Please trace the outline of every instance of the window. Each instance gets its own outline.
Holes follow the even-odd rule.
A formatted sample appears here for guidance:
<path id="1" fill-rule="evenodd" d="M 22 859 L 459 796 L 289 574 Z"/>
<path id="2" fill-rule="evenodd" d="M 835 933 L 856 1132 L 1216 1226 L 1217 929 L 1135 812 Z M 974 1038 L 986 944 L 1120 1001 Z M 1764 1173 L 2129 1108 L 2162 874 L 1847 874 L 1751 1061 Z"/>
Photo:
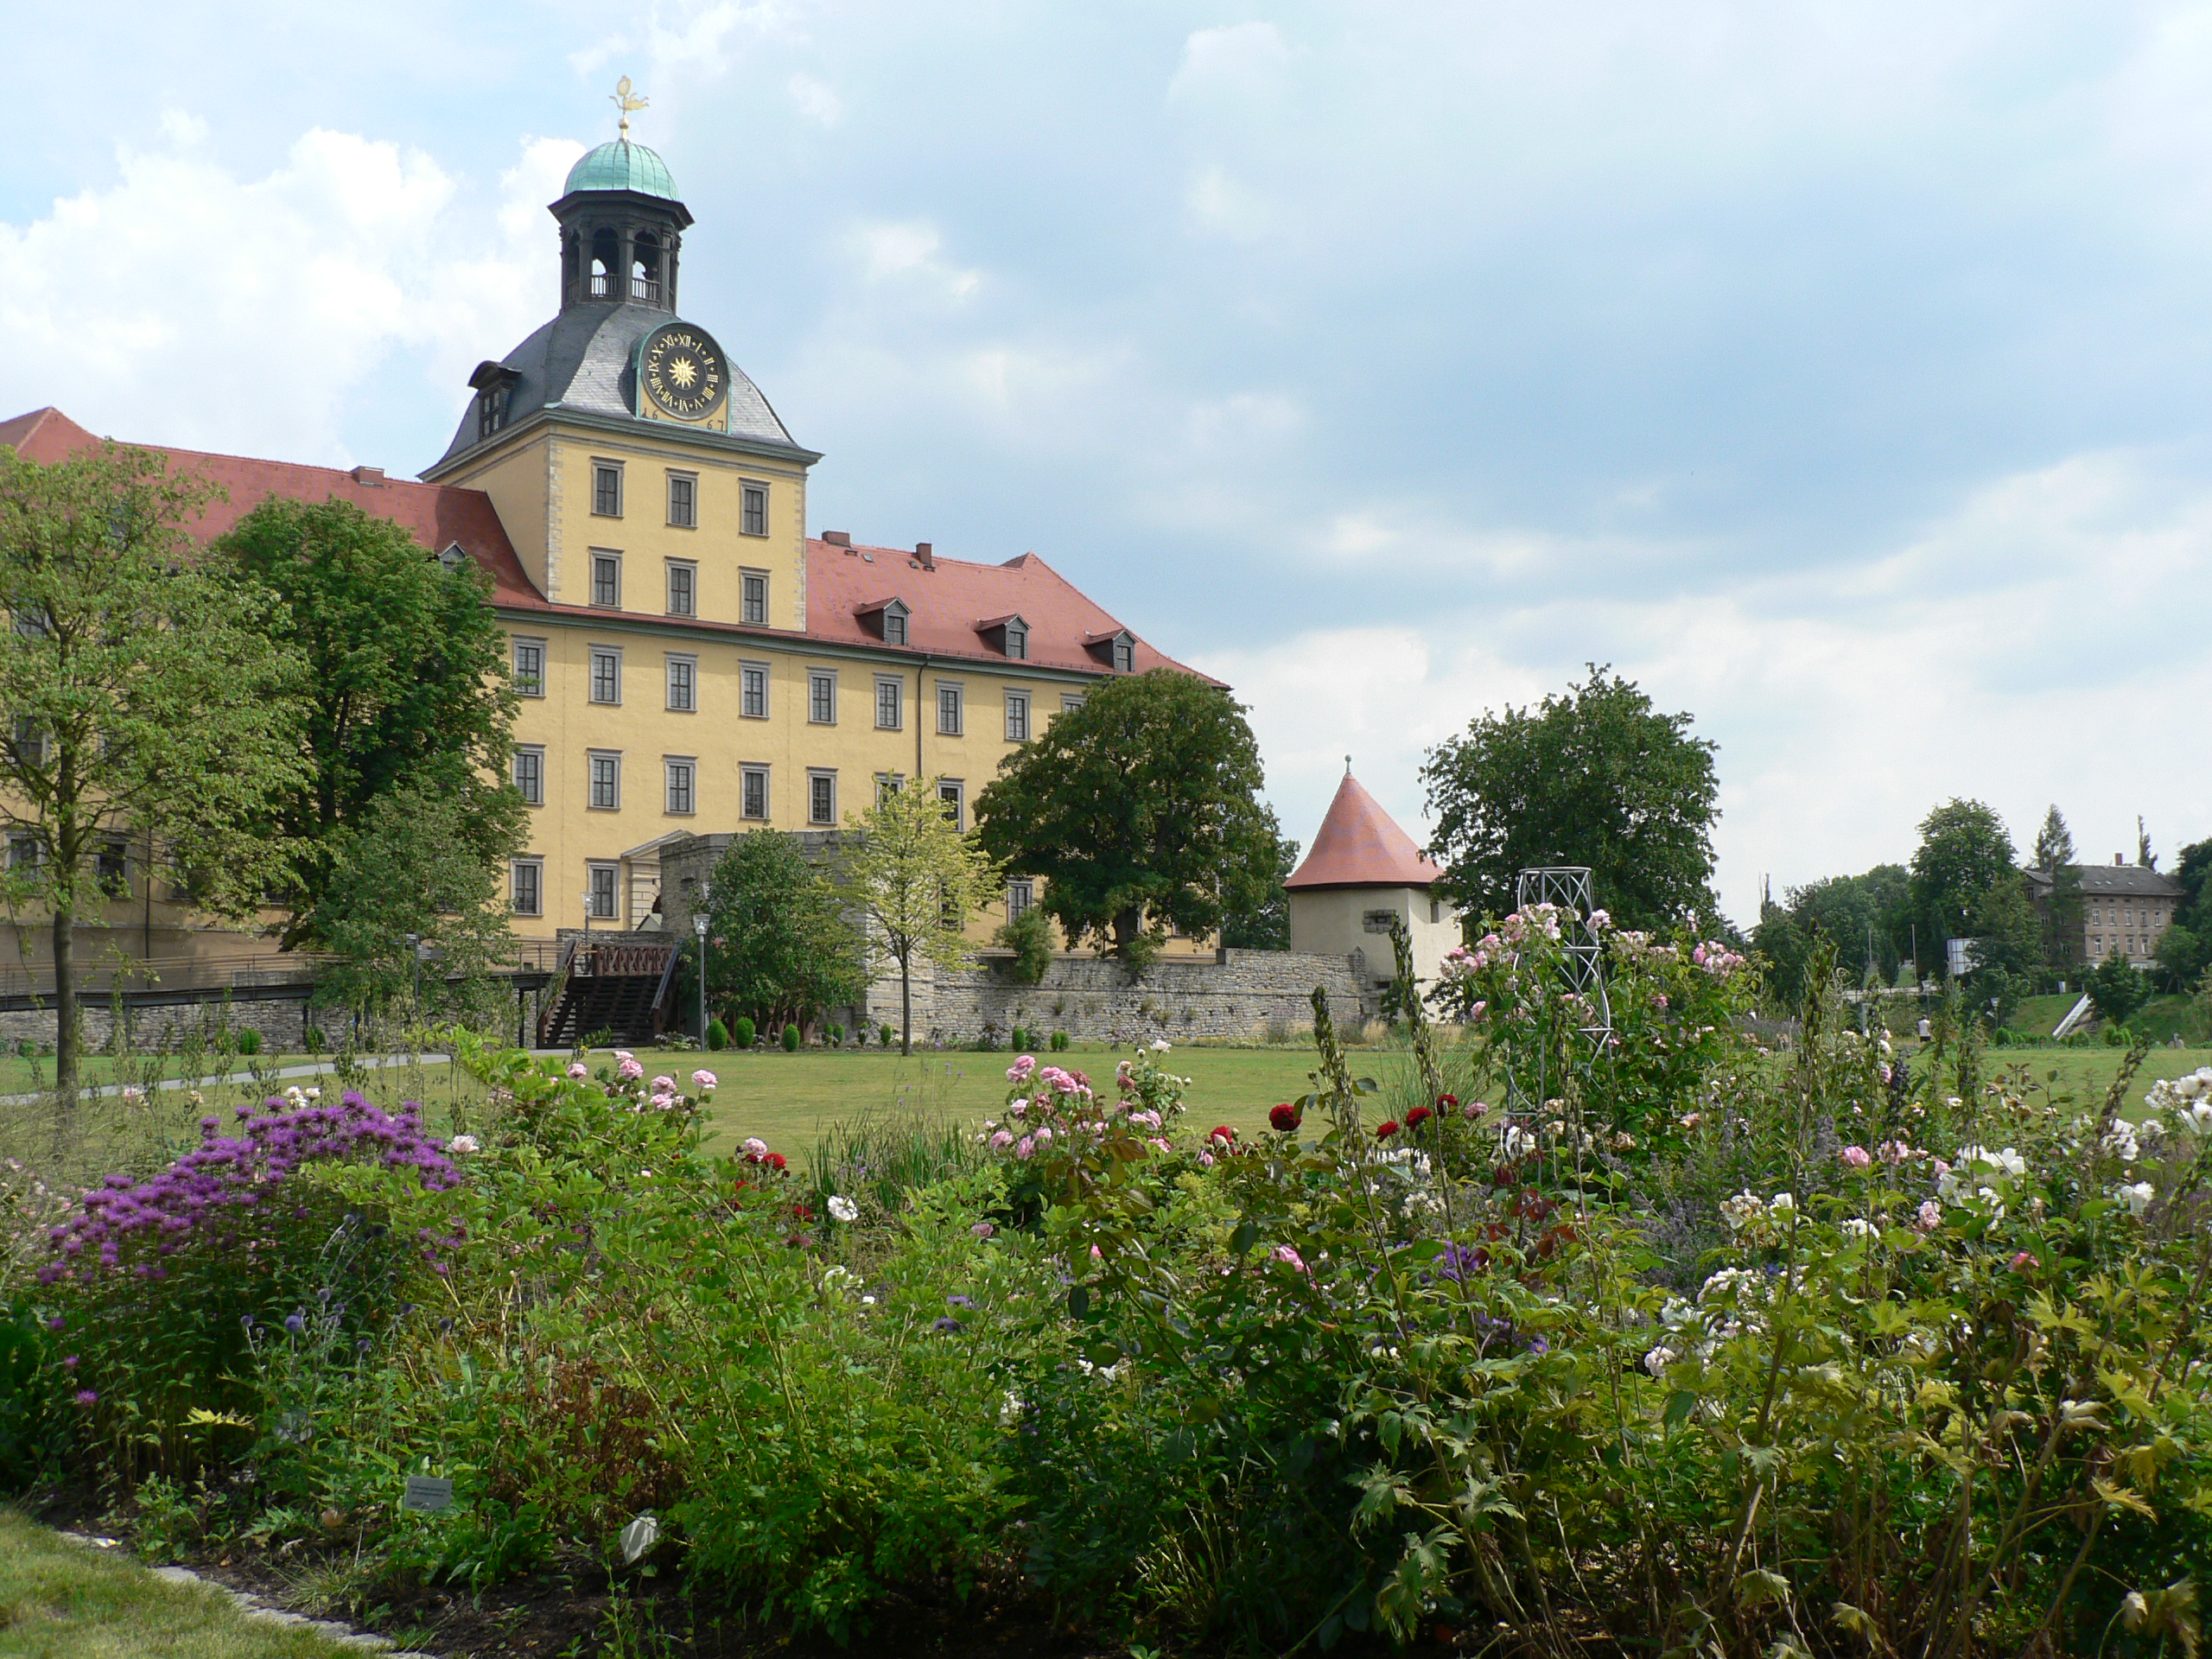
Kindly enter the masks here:
<path id="1" fill-rule="evenodd" d="M 1391 925 L 1396 912 L 1387 909 L 1366 911 L 1363 916 L 1363 929 L 1365 933 L 1388 935 L 1391 931 Z"/>
<path id="2" fill-rule="evenodd" d="M 14 726 L 14 747 L 23 763 L 32 766 L 42 766 L 48 758 L 45 734 L 34 718 L 18 715 Z"/>
<path id="3" fill-rule="evenodd" d="M 692 616 L 696 614 L 696 565 L 691 562 L 671 560 L 666 564 L 666 609 L 668 614 L 677 616 Z"/>
<path id="4" fill-rule="evenodd" d="M 667 522 L 671 527 L 696 528 L 696 478 L 695 474 L 671 472 L 667 477 Z"/>
<path id="5" fill-rule="evenodd" d="M 543 867 L 542 861 L 518 859 L 511 864 L 511 910 L 518 916 L 538 916 L 543 914 Z"/>
<path id="6" fill-rule="evenodd" d="M 1009 881 L 1007 898 L 1007 909 L 1009 924 L 1015 921 L 1033 906 L 1035 900 L 1033 880 L 1027 878 L 1018 878 Z"/>
<path id="7" fill-rule="evenodd" d="M 906 646 L 908 643 L 908 618 L 903 608 L 896 607 L 886 607 L 882 616 L 884 639 L 888 645 Z"/>
<path id="8" fill-rule="evenodd" d="M 1006 695 L 1005 708 L 1005 736 L 1007 742 L 1027 742 L 1030 734 L 1030 696 L 1025 692 L 1008 691 Z"/>
<path id="9" fill-rule="evenodd" d="M 40 844 L 35 837 L 28 834 L 16 834 L 9 836 L 7 851 L 7 864 L 10 870 L 24 871 L 37 869 L 43 861 Z"/>
<path id="10" fill-rule="evenodd" d="M 747 820 L 766 821 L 769 816 L 769 770 L 766 766 L 747 766 L 741 768 L 741 817 Z"/>
<path id="11" fill-rule="evenodd" d="M 946 817 L 956 830 L 963 829 L 963 810 L 964 785 L 959 780 L 944 779 L 940 781 L 938 791 L 940 801 L 946 810 Z"/>
<path id="12" fill-rule="evenodd" d="M 667 658 L 667 707 L 671 712 L 696 712 L 696 660 L 693 656 L 671 654 Z"/>
<path id="13" fill-rule="evenodd" d="M 876 683 L 876 725 L 879 729 L 895 730 L 901 728 L 903 682 L 897 677 L 880 677 Z"/>
<path id="14" fill-rule="evenodd" d="M 617 554 L 594 552 L 591 561 L 592 580 L 590 604 L 599 607 L 619 608 L 620 604 L 620 558 Z"/>
<path id="15" fill-rule="evenodd" d="M 619 463 L 596 461 L 594 464 L 593 513 L 596 516 L 621 517 L 623 468 Z"/>
<path id="16" fill-rule="evenodd" d="M 741 714 L 744 718 L 766 719 L 769 714 L 769 668 L 766 664 L 747 663 L 741 665 Z"/>
<path id="17" fill-rule="evenodd" d="M 880 807 L 890 796 L 899 793 L 902 788 L 904 781 L 903 775 L 893 772 L 887 772 L 875 774 L 877 790 L 877 804 Z"/>
<path id="18" fill-rule="evenodd" d="M 518 693 L 525 697 L 543 697 L 544 694 L 545 642 L 541 639 L 528 639 L 518 638 L 512 641 L 513 677 Z"/>
<path id="19" fill-rule="evenodd" d="M 741 532 L 747 536 L 766 537 L 768 533 L 768 487 L 766 484 L 747 481 L 742 485 Z"/>
<path id="20" fill-rule="evenodd" d="M 616 904 L 618 867 L 613 863 L 594 863 L 588 865 L 587 914 L 595 919 L 613 919 L 617 915 Z"/>
<path id="21" fill-rule="evenodd" d="M 826 771 L 810 771 L 808 775 L 809 808 L 809 823 L 815 825 L 833 826 L 837 823 L 836 806 L 836 773 Z"/>
<path id="22" fill-rule="evenodd" d="M 834 671 L 812 671 L 809 676 L 809 719 L 811 723 L 836 724 L 836 678 Z"/>
<path id="23" fill-rule="evenodd" d="M 747 624 L 766 626 L 768 620 L 768 578 L 765 572 L 744 572 L 741 580 L 741 621 Z"/>
<path id="24" fill-rule="evenodd" d="M 1061 709 L 1063 713 L 1083 708 L 1085 699 L 1084 694 L 1064 694 L 1061 698 Z"/>
<path id="25" fill-rule="evenodd" d="M 515 748 L 512 762 L 513 785 L 527 805 L 543 805 L 543 748 L 537 746 L 524 746 Z"/>
<path id="26" fill-rule="evenodd" d="M 592 751 L 588 755 L 588 805 L 594 810 L 619 810 L 620 804 L 620 755 L 619 752 Z"/>
<path id="27" fill-rule="evenodd" d="M 963 689 L 959 684 L 940 681 L 937 686 L 937 731 L 941 735 L 958 736 L 963 734 Z"/>
<path id="28" fill-rule="evenodd" d="M 1004 654 L 1011 660 L 1027 660 L 1027 629 L 1016 624 L 1008 624 L 1004 630 Z"/>
<path id="29" fill-rule="evenodd" d="M 1112 650 L 1113 665 L 1116 671 L 1126 672 L 1132 671 L 1134 665 L 1134 643 L 1124 638 L 1115 640 Z"/>
<path id="30" fill-rule="evenodd" d="M 694 812 L 696 763 L 691 758 L 666 758 L 664 761 L 665 784 L 665 811 L 671 815 L 690 815 Z"/>
<path id="31" fill-rule="evenodd" d="M 1441 900 L 1433 896 L 1430 901 L 1430 921 L 1432 925 L 1441 924 Z"/>
<path id="32" fill-rule="evenodd" d="M 101 891 L 111 897 L 127 897 L 127 846 L 122 838 L 109 838 L 102 842 L 96 855 L 94 875 L 97 885 Z"/>
<path id="33" fill-rule="evenodd" d="M 617 648 L 594 646 L 590 652 L 590 680 L 589 700 L 594 703 L 616 704 L 620 703 L 620 681 L 621 653 Z"/>

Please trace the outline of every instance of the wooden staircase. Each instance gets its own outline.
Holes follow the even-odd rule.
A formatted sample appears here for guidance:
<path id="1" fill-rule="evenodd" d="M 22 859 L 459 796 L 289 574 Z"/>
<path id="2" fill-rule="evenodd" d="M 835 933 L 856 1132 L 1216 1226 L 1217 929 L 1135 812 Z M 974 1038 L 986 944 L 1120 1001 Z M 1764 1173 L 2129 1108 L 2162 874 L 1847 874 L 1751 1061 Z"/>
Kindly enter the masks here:
<path id="1" fill-rule="evenodd" d="M 563 948 L 556 980 L 537 1027 L 538 1047 L 573 1046 L 582 1036 L 602 1031 L 611 1031 L 618 1041 L 643 1046 L 655 1042 L 665 1029 L 669 1010 L 669 990 L 678 951 L 673 940 L 639 941 L 620 937 L 608 942 L 572 940 Z"/>

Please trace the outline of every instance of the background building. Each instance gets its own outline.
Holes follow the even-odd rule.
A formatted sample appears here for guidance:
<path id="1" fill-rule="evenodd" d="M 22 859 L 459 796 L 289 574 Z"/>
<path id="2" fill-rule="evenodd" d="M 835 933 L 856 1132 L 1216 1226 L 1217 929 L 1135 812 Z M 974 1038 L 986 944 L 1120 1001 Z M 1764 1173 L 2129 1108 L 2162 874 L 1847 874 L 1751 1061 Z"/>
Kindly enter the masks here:
<path id="1" fill-rule="evenodd" d="M 2160 937 L 2171 924 L 2184 892 L 2179 883 L 2153 869 L 2126 863 L 2117 854 L 2112 864 L 2064 866 L 2072 880 L 2063 899 L 2069 910 L 2079 910 L 2079 921 L 2065 918 L 2072 954 L 2092 965 L 2117 954 L 2140 969 L 2153 965 Z M 2031 896 L 2039 911 L 2047 916 L 2054 901 L 2053 883 L 2046 872 L 2027 871 Z"/>
<path id="2" fill-rule="evenodd" d="M 1435 890 L 1444 874 L 1350 772 L 1349 767 L 1306 856 L 1287 882 L 1292 951 L 1348 957 L 1363 995 L 1370 996 L 1390 986 L 1397 976 L 1390 934 L 1393 916 L 1408 927 L 1416 981 L 1433 984 L 1446 951 L 1461 942 L 1459 910 Z"/>

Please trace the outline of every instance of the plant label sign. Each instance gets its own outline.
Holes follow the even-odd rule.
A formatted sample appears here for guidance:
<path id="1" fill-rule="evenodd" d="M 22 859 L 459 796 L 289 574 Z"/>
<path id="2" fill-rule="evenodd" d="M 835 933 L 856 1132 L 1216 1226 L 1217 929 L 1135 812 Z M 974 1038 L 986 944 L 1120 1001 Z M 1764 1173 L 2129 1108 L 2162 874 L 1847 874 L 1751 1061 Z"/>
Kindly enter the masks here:
<path id="1" fill-rule="evenodd" d="M 410 1475 L 406 1478 L 401 1509 L 410 1511 L 435 1511 L 446 1510 L 452 1505 L 454 1487 L 450 1478 Z"/>

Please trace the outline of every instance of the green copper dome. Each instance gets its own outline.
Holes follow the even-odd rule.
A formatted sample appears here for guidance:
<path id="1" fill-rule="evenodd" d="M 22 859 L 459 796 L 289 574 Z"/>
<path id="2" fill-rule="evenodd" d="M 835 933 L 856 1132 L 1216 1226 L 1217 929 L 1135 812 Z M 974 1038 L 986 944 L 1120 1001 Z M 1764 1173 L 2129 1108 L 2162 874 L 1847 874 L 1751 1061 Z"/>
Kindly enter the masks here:
<path id="1" fill-rule="evenodd" d="M 563 194 L 582 191 L 629 191 L 672 201 L 679 200 L 674 181 L 663 159 L 653 150 L 624 138 L 602 144 L 582 156 L 568 175 Z"/>

